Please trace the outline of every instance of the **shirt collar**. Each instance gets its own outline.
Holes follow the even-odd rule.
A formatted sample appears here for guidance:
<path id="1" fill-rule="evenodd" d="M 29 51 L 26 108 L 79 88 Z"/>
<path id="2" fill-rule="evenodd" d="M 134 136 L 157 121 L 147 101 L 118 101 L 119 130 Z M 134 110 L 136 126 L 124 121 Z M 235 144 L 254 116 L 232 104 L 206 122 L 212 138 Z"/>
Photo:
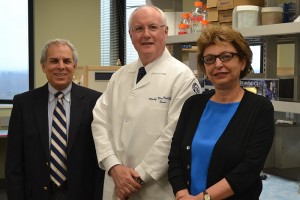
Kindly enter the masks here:
<path id="1" fill-rule="evenodd" d="M 143 65 L 140 60 L 138 60 L 138 64 L 139 68 L 138 66 L 137 71 L 138 71 L 140 67 L 144 67 L 146 72 L 147 73 L 151 70 L 153 66 L 149 65 L 149 64 L 145 66 L 143 66 Z"/>
<path id="2" fill-rule="evenodd" d="M 162 55 L 147 65 L 145 66 L 144 67 L 147 73 L 151 70 L 153 72 L 155 72 L 151 69 L 155 68 L 155 71 L 158 73 L 163 73 L 161 72 L 165 73 L 168 68 L 164 67 L 161 66 L 161 63 L 169 57 L 171 57 L 171 55 L 166 47 L 165 48 L 165 49 Z M 138 66 L 140 66 L 136 69 L 138 70 L 139 68 L 140 67 L 143 66 L 141 61 L 140 60 L 139 58 L 138 61 Z"/>
<path id="3" fill-rule="evenodd" d="M 72 83 L 68 85 L 68 87 L 61 91 L 62 92 L 64 93 L 64 99 L 68 102 L 70 103 L 71 94 L 69 93 L 71 93 Z M 52 102 L 55 98 L 55 96 L 54 95 L 59 91 L 55 89 L 50 85 L 52 84 L 48 83 L 49 97 L 49 102 Z"/>

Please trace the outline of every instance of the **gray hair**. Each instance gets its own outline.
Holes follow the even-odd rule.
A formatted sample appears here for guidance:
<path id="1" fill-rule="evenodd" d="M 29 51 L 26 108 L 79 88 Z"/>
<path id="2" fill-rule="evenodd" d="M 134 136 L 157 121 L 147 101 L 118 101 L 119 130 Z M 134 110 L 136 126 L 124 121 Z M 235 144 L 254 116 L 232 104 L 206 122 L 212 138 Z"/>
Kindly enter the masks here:
<path id="1" fill-rule="evenodd" d="M 73 44 L 69 41 L 64 39 L 54 39 L 49 41 L 45 44 L 45 45 L 41 53 L 40 63 L 43 64 L 45 64 L 47 59 L 47 51 L 52 44 L 60 44 L 69 46 L 70 50 L 71 48 L 73 59 L 75 64 L 77 65 L 78 61 L 78 56 L 77 51 Z"/>
<path id="2" fill-rule="evenodd" d="M 163 22 L 163 24 L 167 26 L 167 22 L 165 14 L 161 9 L 155 6 L 151 5 L 143 5 L 139 7 L 134 10 L 131 14 L 128 21 L 128 25 L 129 29 L 131 28 L 132 18 L 135 13 L 140 9 L 142 8 L 149 7 L 153 8 L 158 11 L 159 11 L 160 14 Z"/>

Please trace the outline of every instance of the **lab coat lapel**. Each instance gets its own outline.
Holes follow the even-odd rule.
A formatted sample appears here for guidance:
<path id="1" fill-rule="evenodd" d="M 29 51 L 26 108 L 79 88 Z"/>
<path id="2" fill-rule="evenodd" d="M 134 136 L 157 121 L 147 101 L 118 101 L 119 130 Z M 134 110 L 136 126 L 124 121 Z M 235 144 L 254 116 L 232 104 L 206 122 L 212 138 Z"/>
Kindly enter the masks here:
<path id="1" fill-rule="evenodd" d="M 144 77 L 136 84 L 134 89 L 137 89 L 143 87 L 151 82 L 153 74 L 166 74 L 170 67 L 166 60 L 166 58 L 171 56 L 167 49 L 165 47 L 165 50 L 162 56 L 157 59 L 148 65 L 146 65 L 150 67 L 150 69 Z M 137 64 L 138 66 L 142 66 L 142 64 L 140 60 L 138 60 Z M 139 67 L 136 67 L 135 70 L 135 74 L 137 69 L 138 70 Z M 131 70 L 132 72 L 132 69 Z"/>
<path id="2" fill-rule="evenodd" d="M 147 73 L 136 85 L 135 89 L 137 89 L 143 87 L 151 82 L 151 73 Z"/>

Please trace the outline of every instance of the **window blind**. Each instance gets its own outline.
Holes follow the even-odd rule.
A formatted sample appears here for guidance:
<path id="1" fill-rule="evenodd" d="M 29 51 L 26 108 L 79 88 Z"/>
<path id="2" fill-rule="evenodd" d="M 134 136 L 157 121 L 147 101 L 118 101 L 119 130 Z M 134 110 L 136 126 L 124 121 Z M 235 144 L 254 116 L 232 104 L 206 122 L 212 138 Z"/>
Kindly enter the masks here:
<path id="1" fill-rule="evenodd" d="M 129 34 L 129 29 L 128 24 L 129 18 L 132 12 L 138 7 L 146 4 L 146 0 L 127 0 L 126 3 L 126 62 L 128 63 L 133 62 L 133 61 L 138 59 L 138 55 L 133 45 L 132 44 Z"/>
<path id="2" fill-rule="evenodd" d="M 101 41 L 100 48 L 101 46 L 100 52 L 101 66 L 112 66 L 116 65 L 117 58 L 121 60 L 122 65 L 129 63 L 137 59 L 138 57 L 137 53 L 132 44 L 128 31 L 129 29 L 128 24 L 128 20 L 130 15 L 138 6 L 146 4 L 146 0 L 101 0 L 100 3 L 100 43 Z"/>

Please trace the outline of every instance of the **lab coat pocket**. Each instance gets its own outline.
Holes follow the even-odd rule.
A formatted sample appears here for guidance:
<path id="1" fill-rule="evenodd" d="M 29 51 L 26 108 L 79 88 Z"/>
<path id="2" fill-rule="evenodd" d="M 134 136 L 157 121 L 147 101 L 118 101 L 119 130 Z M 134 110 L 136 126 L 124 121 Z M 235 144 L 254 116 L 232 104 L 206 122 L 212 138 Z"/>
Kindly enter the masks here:
<path id="1" fill-rule="evenodd" d="M 147 114 L 146 129 L 147 134 L 152 135 L 161 135 L 162 131 L 164 128 L 166 124 L 167 118 L 167 112 L 168 112 L 167 108 L 161 107 L 150 107 L 152 108 L 148 108 Z"/>

